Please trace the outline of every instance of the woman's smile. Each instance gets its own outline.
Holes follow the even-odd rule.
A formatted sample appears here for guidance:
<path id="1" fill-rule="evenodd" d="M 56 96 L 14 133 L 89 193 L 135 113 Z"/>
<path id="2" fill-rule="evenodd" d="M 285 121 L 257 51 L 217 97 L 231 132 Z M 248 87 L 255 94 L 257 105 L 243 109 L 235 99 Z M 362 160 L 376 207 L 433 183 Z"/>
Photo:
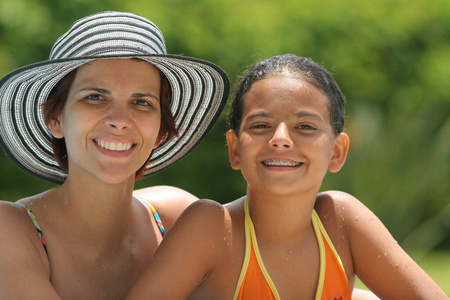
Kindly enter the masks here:
<path id="1" fill-rule="evenodd" d="M 76 170 L 89 173 L 108 182 L 120 182 L 127 178 L 134 176 L 136 172 L 148 159 L 151 152 L 155 147 L 160 128 L 161 118 L 160 97 L 160 77 L 159 70 L 148 62 L 135 59 L 107 59 L 94 61 L 79 68 L 69 93 L 65 108 L 57 123 L 59 124 L 53 132 L 56 137 L 64 137 L 67 145 L 69 160 L 69 173 Z"/>

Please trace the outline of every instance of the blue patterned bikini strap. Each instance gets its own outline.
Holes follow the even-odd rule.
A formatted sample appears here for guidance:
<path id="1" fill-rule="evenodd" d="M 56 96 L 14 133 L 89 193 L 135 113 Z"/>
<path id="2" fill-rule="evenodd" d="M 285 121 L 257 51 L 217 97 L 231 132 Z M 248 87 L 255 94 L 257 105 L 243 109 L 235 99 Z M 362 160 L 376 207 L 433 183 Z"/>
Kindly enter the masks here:
<path id="1" fill-rule="evenodd" d="M 158 226 L 160 231 L 163 238 L 166 236 L 166 232 L 161 219 L 159 215 L 153 205 L 147 200 L 141 197 L 137 197 L 140 201 L 150 209 Z"/>
<path id="2" fill-rule="evenodd" d="M 33 223 L 37 230 L 39 235 L 39 238 L 48 256 L 48 254 L 46 244 L 40 227 L 34 214 L 29 207 L 21 203 L 17 203 L 16 201 L 16 205 L 17 204 L 23 208 L 28 214 Z"/>

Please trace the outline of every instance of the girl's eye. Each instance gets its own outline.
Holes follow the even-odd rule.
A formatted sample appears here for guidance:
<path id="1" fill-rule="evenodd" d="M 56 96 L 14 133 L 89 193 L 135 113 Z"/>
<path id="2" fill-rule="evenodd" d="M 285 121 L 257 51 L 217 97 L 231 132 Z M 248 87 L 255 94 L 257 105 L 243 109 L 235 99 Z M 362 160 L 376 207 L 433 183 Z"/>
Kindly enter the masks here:
<path id="1" fill-rule="evenodd" d="M 311 125 L 307 124 L 302 124 L 298 126 L 299 129 L 308 130 L 317 130 L 317 128 Z"/>
<path id="2" fill-rule="evenodd" d="M 251 126 L 250 125 L 250 129 L 262 129 L 269 128 L 269 126 L 265 124 L 256 124 Z"/>

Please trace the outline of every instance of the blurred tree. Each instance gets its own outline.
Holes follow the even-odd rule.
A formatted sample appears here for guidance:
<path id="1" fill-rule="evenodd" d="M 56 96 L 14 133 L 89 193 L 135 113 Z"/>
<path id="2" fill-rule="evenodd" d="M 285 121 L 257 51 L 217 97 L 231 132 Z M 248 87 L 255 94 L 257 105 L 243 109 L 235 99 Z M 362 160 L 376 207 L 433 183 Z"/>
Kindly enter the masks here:
<path id="1" fill-rule="evenodd" d="M 450 249 L 450 203 L 450 88 L 447 82 L 450 75 L 450 0 L 435 0 L 425 3 L 421 0 L 335 1 L 307 0 L 302 1 L 236 0 L 221 1 L 205 0 L 190 1 L 174 0 L 147 1 L 139 0 L 117 1 L 78 0 L 70 2 L 51 0 L 36 1 L 28 0 L 3 0 L 0 5 L 0 76 L 22 65 L 46 59 L 52 44 L 76 19 L 100 10 L 121 10 L 134 12 L 149 18 L 161 28 L 166 38 L 168 52 L 203 58 L 217 63 L 228 73 L 232 82 L 245 68 L 259 59 L 278 54 L 289 53 L 310 57 L 330 69 L 348 98 L 346 128 L 351 138 L 351 149 L 346 165 L 340 173 L 327 175 L 323 189 L 337 189 L 347 191 L 360 199 L 380 217 L 396 238 L 410 250 L 425 251 L 438 247 Z M 223 203 L 245 194 L 245 183 L 238 171 L 233 171 L 229 166 L 224 135 L 227 128 L 225 111 L 218 123 L 202 144 L 178 164 L 156 175 L 138 182 L 138 187 L 160 184 L 179 186 L 201 197 L 214 199 Z M 1 152 L 0 157 L 0 198 L 12 200 L 45 190 L 51 186 L 22 173 Z"/>

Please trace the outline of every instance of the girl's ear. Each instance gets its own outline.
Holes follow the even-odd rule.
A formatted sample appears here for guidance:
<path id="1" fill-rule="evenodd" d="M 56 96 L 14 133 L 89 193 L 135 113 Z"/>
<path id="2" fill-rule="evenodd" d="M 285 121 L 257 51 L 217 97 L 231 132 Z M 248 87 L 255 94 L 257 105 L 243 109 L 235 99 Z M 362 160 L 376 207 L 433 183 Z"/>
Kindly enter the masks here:
<path id="1" fill-rule="evenodd" d="M 64 137 L 64 133 L 60 119 L 61 118 L 56 118 L 58 119 L 52 119 L 48 125 L 49 128 L 51 132 L 54 137 L 60 139 Z"/>
<path id="2" fill-rule="evenodd" d="M 338 134 L 339 135 L 335 138 L 335 142 L 333 148 L 333 152 L 330 163 L 329 162 L 328 170 L 333 173 L 335 173 L 339 171 L 345 163 L 348 152 L 349 146 L 349 136 L 345 133 L 342 132 Z"/>
<path id="3" fill-rule="evenodd" d="M 229 159 L 231 166 L 234 170 L 239 170 L 240 168 L 240 164 L 239 145 L 239 141 L 236 132 L 233 130 L 229 130 L 226 135 L 227 143 L 228 147 Z"/>

